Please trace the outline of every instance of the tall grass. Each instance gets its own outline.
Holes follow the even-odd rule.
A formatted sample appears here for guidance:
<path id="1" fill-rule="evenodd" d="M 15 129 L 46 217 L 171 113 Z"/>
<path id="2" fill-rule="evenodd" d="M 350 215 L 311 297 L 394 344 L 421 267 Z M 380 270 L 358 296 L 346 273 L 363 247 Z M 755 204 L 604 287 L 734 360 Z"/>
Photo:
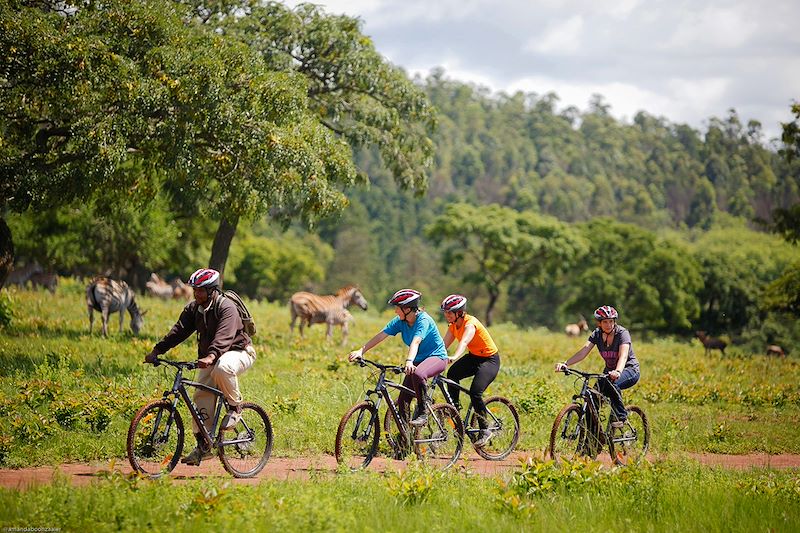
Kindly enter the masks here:
<path id="1" fill-rule="evenodd" d="M 82 284 L 65 280 L 55 298 L 44 292 L 10 291 L 14 319 L 0 331 L 0 464 L 10 467 L 123 458 L 125 434 L 132 413 L 149 398 L 159 397 L 173 377 L 169 370 L 142 364 L 143 357 L 176 320 L 184 303 L 138 297 L 140 307 L 148 311 L 142 337 L 130 336 L 126 314 L 124 332 L 119 334 L 116 314 L 111 321 L 107 340 L 98 334 L 99 315 L 95 314 L 95 332 L 90 335 Z M 642 382 L 625 393 L 625 401 L 645 407 L 652 425 L 652 451 L 677 457 L 686 452 L 800 452 L 798 367 L 796 358 L 772 359 L 760 354 L 736 353 L 705 357 L 700 343 L 663 339 L 646 342 L 634 338 L 634 346 L 642 367 Z M 392 316 L 390 312 L 356 312 L 349 345 L 330 344 L 324 339 L 325 327 L 308 328 L 305 340 L 289 334 L 289 311 L 283 304 L 250 303 L 260 333 L 254 339 L 258 357 L 254 367 L 240 378 L 245 398 L 264 404 L 274 423 L 276 456 L 300 456 L 332 453 L 334 433 L 341 415 L 372 385 L 370 371 L 346 363 L 346 353 L 371 337 Z M 553 372 L 553 364 L 575 352 L 583 341 L 539 328 L 525 329 L 503 324 L 490 328 L 503 357 L 501 373 L 488 391 L 512 398 L 521 414 L 522 436 L 518 449 L 534 453 L 544 450 L 553 416 L 575 391 L 573 381 Z M 370 357 L 387 362 L 402 362 L 405 349 L 399 339 L 389 339 L 373 351 Z M 167 355 L 176 359 L 196 359 L 196 343 L 191 339 Z M 601 369 L 599 357 L 594 353 L 580 367 L 587 369 Z"/>

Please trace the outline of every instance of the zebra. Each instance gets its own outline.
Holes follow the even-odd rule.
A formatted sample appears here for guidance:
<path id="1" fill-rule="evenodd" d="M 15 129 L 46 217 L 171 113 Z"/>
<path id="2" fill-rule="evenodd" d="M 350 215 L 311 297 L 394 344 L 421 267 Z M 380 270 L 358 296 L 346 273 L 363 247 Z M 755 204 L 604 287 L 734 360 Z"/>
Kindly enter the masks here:
<path id="1" fill-rule="evenodd" d="M 333 325 L 341 325 L 343 330 L 343 343 L 347 333 L 347 325 L 353 316 L 345 309 L 353 304 L 366 311 L 369 305 L 358 287 L 353 285 L 348 285 L 338 290 L 336 294 L 322 296 L 307 292 L 298 292 L 292 295 L 289 304 L 291 315 L 290 329 L 293 333 L 296 318 L 300 317 L 299 328 L 300 336 L 303 337 L 305 325 L 310 326 L 315 323 L 327 323 L 326 339 L 333 340 Z M 343 309 L 346 314 L 339 312 Z"/>
<path id="2" fill-rule="evenodd" d="M 127 308 L 131 318 L 130 326 L 134 335 L 138 335 L 144 323 L 143 317 L 146 312 L 140 312 L 135 301 L 135 292 L 123 281 L 118 281 L 103 277 L 93 278 L 86 290 L 86 299 L 90 324 L 89 331 L 91 335 L 93 323 L 93 310 L 101 311 L 103 336 L 107 338 L 107 326 L 110 312 L 120 312 L 119 325 L 120 333 L 123 327 L 124 311 Z"/>
<path id="3" fill-rule="evenodd" d="M 25 266 L 12 270 L 5 283 L 9 286 L 14 285 L 24 288 L 33 275 L 43 273 L 43 268 L 35 261 L 27 264 Z"/>

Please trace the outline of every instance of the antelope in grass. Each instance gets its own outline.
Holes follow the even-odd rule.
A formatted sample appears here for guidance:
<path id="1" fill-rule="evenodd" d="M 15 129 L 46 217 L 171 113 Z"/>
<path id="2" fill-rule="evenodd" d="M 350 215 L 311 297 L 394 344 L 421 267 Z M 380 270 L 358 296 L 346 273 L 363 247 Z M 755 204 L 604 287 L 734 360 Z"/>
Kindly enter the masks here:
<path id="1" fill-rule="evenodd" d="M 315 323 L 327 323 L 327 329 L 326 337 L 329 341 L 333 338 L 333 325 L 342 325 L 344 338 L 347 333 L 347 323 L 353 318 L 346 308 L 354 304 L 364 310 L 368 309 L 368 303 L 358 287 L 351 285 L 339 289 L 336 294 L 322 296 L 307 292 L 298 292 L 292 295 L 289 304 L 291 315 L 290 329 L 293 333 L 295 323 L 298 317 L 300 318 L 299 326 L 300 336 L 303 337 L 305 325 L 310 326 Z M 343 309 L 346 314 L 340 313 Z"/>
<path id="2" fill-rule="evenodd" d="M 721 339 L 718 338 L 708 337 L 705 331 L 696 331 L 696 336 L 701 342 L 705 348 L 705 354 L 707 357 L 711 349 L 716 349 L 720 350 L 721 354 L 724 355 L 724 351 L 727 345 L 727 343 Z"/>
<path id="3" fill-rule="evenodd" d="M 571 337 L 578 336 L 582 332 L 588 331 L 588 324 L 585 318 L 581 314 L 579 322 L 574 324 L 569 324 L 565 327 L 565 331 L 566 335 Z"/>
<path id="4" fill-rule="evenodd" d="M 107 326 L 110 313 L 119 312 L 119 328 L 121 333 L 123 327 L 124 311 L 127 310 L 130 315 L 130 327 L 135 336 L 139 334 L 144 322 L 143 316 L 147 312 L 140 312 L 135 301 L 135 292 L 123 281 L 118 281 L 103 277 L 92 279 L 86 290 L 86 300 L 90 324 L 89 331 L 91 335 L 93 323 L 93 310 L 101 311 L 103 336 L 107 338 Z"/>
<path id="5" fill-rule="evenodd" d="M 782 347 L 777 345 L 768 345 L 766 351 L 766 355 L 770 356 L 774 356 L 785 357 L 786 353 Z"/>

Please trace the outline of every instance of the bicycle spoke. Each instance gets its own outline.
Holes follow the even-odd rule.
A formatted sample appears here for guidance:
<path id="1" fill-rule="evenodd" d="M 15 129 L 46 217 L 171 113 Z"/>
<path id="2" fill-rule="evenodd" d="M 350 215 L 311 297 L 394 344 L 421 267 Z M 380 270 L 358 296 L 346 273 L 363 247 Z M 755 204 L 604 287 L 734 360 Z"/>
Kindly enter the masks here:
<path id="1" fill-rule="evenodd" d="M 252 477 L 258 474 L 264 467 L 271 453 L 273 441 L 271 423 L 267 414 L 259 405 L 245 402 L 242 406 L 241 419 L 232 430 L 220 430 L 218 437 L 219 444 L 219 457 L 226 470 L 236 477 Z"/>
<path id="2" fill-rule="evenodd" d="M 416 453 L 424 460 L 438 467 L 447 468 L 456 462 L 459 456 L 463 445 L 463 425 L 457 411 L 450 404 L 437 404 L 430 408 L 430 412 L 427 424 L 423 426 L 415 428 L 414 443 Z"/>
<path id="3" fill-rule="evenodd" d="M 171 471 L 176 465 L 183 449 L 184 431 L 183 424 L 179 414 L 168 401 L 158 401 L 145 406 L 134 416 L 129 429 L 127 441 L 127 450 L 130 464 L 134 470 L 155 478 Z"/>

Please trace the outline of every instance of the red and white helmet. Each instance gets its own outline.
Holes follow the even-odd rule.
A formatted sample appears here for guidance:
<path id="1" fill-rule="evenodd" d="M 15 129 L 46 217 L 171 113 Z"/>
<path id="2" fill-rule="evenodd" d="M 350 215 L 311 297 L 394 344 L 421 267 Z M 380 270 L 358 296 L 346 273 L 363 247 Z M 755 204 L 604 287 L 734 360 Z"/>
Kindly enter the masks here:
<path id="1" fill-rule="evenodd" d="M 441 304 L 440 309 L 444 311 L 454 312 L 465 308 L 467 302 L 467 298 L 461 295 L 455 294 L 451 294 L 444 298 Z"/>
<path id="2" fill-rule="evenodd" d="M 406 307 L 413 307 L 417 305 L 421 296 L 421 293 L 412 289 L 400 289 L 388 300 L 388 304 L 390 305 Z"/>
<path id="3" fill-rule="evenodd" d="M 615 308 L 611 306 L 605 305 L 596 309 L 593 314 L 594 318 L 598 320 L 609 319 L 618 319 L 618 314 Z"/>
<path id="4" fill-rule="evenodd" d="M 211 288 L 219 286 L 220 273 L 212 269 L 202 268 L 197 270 L 189 277 L 188 284 L 193 287 Z"/>

